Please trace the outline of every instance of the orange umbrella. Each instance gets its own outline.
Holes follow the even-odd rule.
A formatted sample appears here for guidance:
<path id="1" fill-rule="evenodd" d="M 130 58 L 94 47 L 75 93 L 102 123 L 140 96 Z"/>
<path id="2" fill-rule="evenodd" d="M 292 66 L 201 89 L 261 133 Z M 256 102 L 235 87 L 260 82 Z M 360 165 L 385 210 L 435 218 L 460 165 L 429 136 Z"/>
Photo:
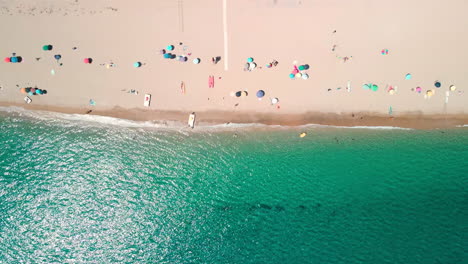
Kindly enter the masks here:
<path id="1" fill-rule="evenodd" d="M 26 94 L 27 94 L 26 88 L 21 88 L 20 91 L 21 93 Z"/>

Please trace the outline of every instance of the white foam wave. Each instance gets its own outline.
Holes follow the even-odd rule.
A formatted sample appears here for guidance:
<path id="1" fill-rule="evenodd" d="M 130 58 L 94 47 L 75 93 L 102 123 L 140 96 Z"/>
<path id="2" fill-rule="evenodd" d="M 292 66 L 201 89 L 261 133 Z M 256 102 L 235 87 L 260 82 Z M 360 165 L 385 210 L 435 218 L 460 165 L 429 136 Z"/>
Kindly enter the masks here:
<path id="1" fill-rule="evenodd" d="M 39 120 L 55 122 L 62 120 L 74 124 L 94 124 L 132 128 L 174 129 L 179 131 L 183 130 L 200 131 L 225 131 L 243 129 L 256 129 L 260 128 L 269 129 L 284 129 L 307 128 L 329 128 L 352 129 L 402 130 L 412 130 L 411 128 L 407 128 L 388 126 L 339 126 L 315 124 L 308 124 L 297 126 L 269 125 L 258 123 L 226 123 L 222 124 L 202 123 L 197 124 L 196 129 L 192 130 L 188 128 L 185 124 L 177 121 L 136 121 L 112 117 L 95 115 L 75 114 L 70 114 L 46 111 L 38 110 L 29 110 L 19 107 L 10 106 L 12 107 L 0 107 L 0 111 L 3 112 L 12 113 L 20 116 Z"/>

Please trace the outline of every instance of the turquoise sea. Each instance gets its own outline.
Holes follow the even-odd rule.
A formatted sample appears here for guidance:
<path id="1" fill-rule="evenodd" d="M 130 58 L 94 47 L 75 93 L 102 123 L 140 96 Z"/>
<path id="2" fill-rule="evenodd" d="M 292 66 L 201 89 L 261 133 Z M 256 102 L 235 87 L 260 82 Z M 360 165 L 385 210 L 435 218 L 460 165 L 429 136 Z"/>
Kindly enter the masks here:
<path id="1" fill-rule="evenodd" d="M 468 127 L 446 130 L 422 130 L 343 128 L 309 126 L 300 128 L 215 126 L 192 130 L 106 118 L 33 112 L 3 107 L 0 111 L 0 263 L 336 263 L 351 264 L 358 263 L 453 264 L 468 263 Z M 306 138 L 297 137 L 300 131 L 308 131 Z"/>

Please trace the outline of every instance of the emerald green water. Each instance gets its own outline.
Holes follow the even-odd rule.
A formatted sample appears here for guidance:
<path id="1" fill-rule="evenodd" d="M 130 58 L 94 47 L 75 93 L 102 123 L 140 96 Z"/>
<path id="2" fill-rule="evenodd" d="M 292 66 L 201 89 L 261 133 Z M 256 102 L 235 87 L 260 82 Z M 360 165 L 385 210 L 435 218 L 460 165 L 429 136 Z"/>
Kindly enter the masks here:
<path id="1" fill-rule="evenodd" d="M 0 263 L 327 263 L 468 263 L 468 132 L 466 128 L 427 131 L 409 130 L 380 130 L 307 127 L 308 137 L 299 138 L 297 129 L 245 129 L 196 131 L 117 126 L 73 119 L 47 118 L 33 118 L 24 114 L 0 112 Z"/>

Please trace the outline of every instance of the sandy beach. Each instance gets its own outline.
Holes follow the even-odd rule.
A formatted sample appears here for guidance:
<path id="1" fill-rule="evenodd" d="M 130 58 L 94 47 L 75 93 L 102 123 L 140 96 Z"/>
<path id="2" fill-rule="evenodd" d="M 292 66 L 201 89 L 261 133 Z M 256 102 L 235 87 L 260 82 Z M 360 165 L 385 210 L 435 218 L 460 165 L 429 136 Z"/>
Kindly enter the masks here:
<path id="1" fill-rule="evenodd" d="M 21 56 L 21 63 L 0 62 L 0 101 L 3 106 L 11 105 L 32 109 L 74 113 L 104 115 L 135 120 L 186 120 L 189 113 L 197 112 L 197 122 L 223 122 L 298 125 L 311 123 L 355 126 L 360 125 L 426 128 L 450 127 L 468 124 L 468 103 L 466 89 L 468 83 L 467 20 L 464 13 L 468 8 L 468 2 L 460 0 L 445 2 L 421 0 L 384 2 L 361 0 L 354 1 L 278 0 L 206 0 L 200 1 L 168 0 L 152 1 L 94 0 L 52 1 L 0 0 L 0 21 L 3 25 L 1 33 L 9 38 L 0 47 L 3 58 Z M 46 95 L 33 95 L 31 104 L 26 104 L 20 89 L 26 86 L 48 91 Z M 164 58 L 161 49 L 187 58 L 187 62 Z M 252 58 L 257 67 L 250 71 L 243 70 L 248 58 Z M 303 76 L 291 79 L 289 74 L 304 64 L 307 70 L 296 70 Z M 143 107 L 144 94 L 152 94 L 151 106 Z M 247 91 L 247 96 L 235 97 L 234 92 Z M 53 45 L 52 51 L 42 50 L 43 45 Z M 261 98 L 255 96 L 260 89 L 266 94 Z M 219 63 L 212 63 L 213 57 L 220 57 Z M 82 62 L 86 58 L 92 58 L 92 64 Z M 277 98 L 279 102 L 272 105 L 272 98 Z M 268 67 L 275 59 L 279 64 Z M 215 84 L 209 85 L 210 75 Z M 166 48 L 173 44 L 173 52 Z M 200 64 L 192 63 L 198 57 Z"/>

